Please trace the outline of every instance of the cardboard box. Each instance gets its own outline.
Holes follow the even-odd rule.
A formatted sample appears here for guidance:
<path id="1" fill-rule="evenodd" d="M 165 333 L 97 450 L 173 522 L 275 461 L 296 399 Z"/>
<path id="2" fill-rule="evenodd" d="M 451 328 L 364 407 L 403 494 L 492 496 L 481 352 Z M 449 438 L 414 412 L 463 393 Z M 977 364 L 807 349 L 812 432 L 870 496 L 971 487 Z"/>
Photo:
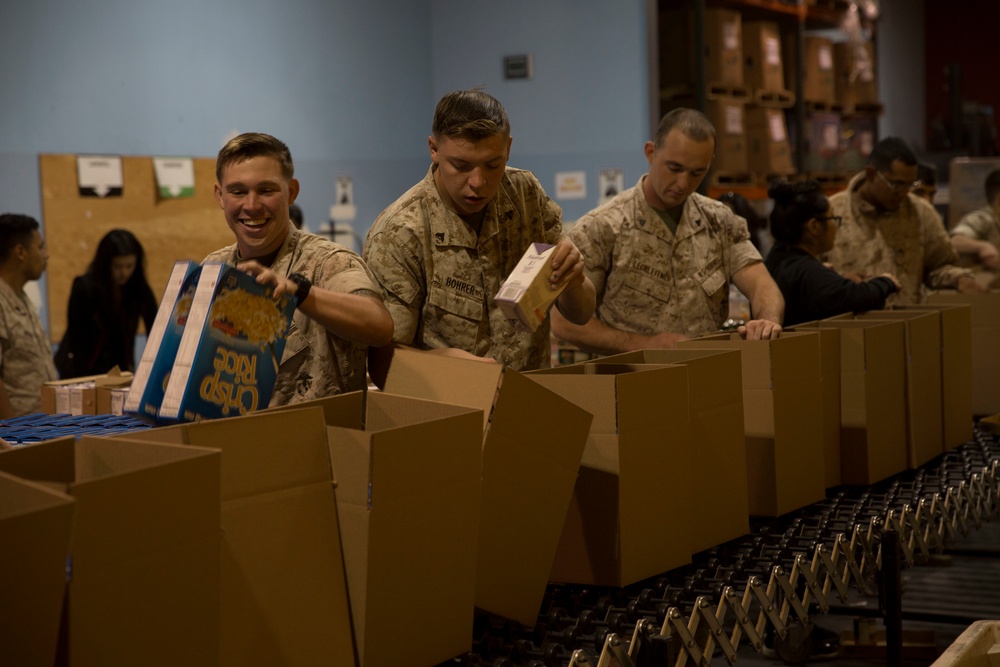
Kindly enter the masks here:
<path id="1" fill-rule="evenodd" d="M 337 481 L 337 505 L 358 661 L 361 666 L 397 665 L 401 667 L 438 664 L 472 649 L 482 465 L 482 419 L 480 410 L 377 392 L 356 392 L 301 404 L 322 406 L 329 422 L 327 437 Z M 302 413 L 294 405 L 265 412 Z"/>
<path id="2" fill-rule="evenodd" d="M 698 54 L 695 45 L 696 26 L 694 12 L 689 10 L 659 11 L 659 33 L 661 37 L 660 64 L 661 80 L 669 86 L 680 85 L 689 88 L 698 85 L 697 72 L 697 58 L 703 58 L 705 82 L 711 85 L 743 87 L 744 83 L 743 73 L 742 16 L 739 11 L 717 8 L 707 8 L 704 14 L 704 54 Z"/>
<path id="3" fill-rule="evenodd" d="M 163 293 L 154 323 L 148 334 L 146 344 L 136 368 L 135 377 L 124 407 L 125 413 L 136 413 L 155 418 L 164 392 L 190 306 L 200 269 L 197 263 L 190 261 L 176 261 Z"/>
<path id="4" fill-rule="evenodd" d="M 547 319 L 549 309 L 564 289 L 552 290 L 549 286 L 549 277 L 552 271 L 552 261 L 555 245 L 539 243 L 531 244 L 501 287 L 495 299 L 501 310 L 508 319 L 518 321 L 533 332 Z"/>
<path id="5" fill-rule="evenodd" d="M 553 581 L 614 586 L 623 586 L 689 563 L 692 552 L 690 534 L 695 478 L 689 473 L 693 446 L 688 407 L 688 370 L 682 366 L 658 366 L 588 364 L 531 372 L 525 375 L 594 415 L 573 495 L 550 576 Z"/>
<path id="6" fill-rule="evenodd" d="M 408 350 L 397 350 L 387 377 L 385 392 L 428 399 L 482 410 L 484 422 L 481 515 L 479 538 L 476 607 L 533 627 L 540 611 L 593 416 L 579 406 L 510 369 L 505 371 L 497 364 L 439 356 Z"/>
<path id="7" fill-rule="evenodd" d="M 821 360 L 820 369 L 823 403 L 823 420 L 824 464 L 827 489 L 841 485 L 841 354 L 840 331 L 834 328 L 817 328 L 814 321 L 786 328 L 785 331 L 793 332 L 804 326 L 809 330 L 818 333 L 820 340 L 820 350 Z"/>
<path id="8" fill-rule="evenodd" d="M 159 419 L 190 421 L 248 414 L 268 405 L 275 384 L 287 334 L 298 301 L 288 293 L 275 300 L 273 286 L 258 284 L 253 276 L 225 263 L 209 262 L 202 267 L 187 319 L 157 415 Z"/>
<path id="9" fill-rule="evenodd" d="M 688 367 L 688 396 L 692 436 L 697 445 L 692 451 L 692 470 L 714 471 L 698 477 L 696 497 L 713 500 L 700 503 L 692 512 L 700 519 L 690 526 L 693 554 L 747 534 L 749 530 L 749 503 L 745 447 L 741 357 L 737 350 L 710 350 L 672 349 L 668 350 L 644 350 L 605 357 L 595 362 L 606 364 L 679 364 Z"/>
<path id="10" fill-rule="evenodd" d="M 927 303 L 914 306 L 895 306 L 892 310 L 935 310 L 940 313 L 941 333 L 943 446 L 945 451 L 966 443 L 973 438 L 973 383 L 971 306 L 967 304 L 944 304 Z"/>
<path id="11" fill-rule="evenodd" d="M 722 97 L 717 97 L 706 100 L 706 114 L 716 130 L 716 154 L 712 166 L 713 172 L 748 173 L 747 144 L 745 113 L 745 102 L 741 99 Z"/>
<path id="12" fill-rule="evenodd" d="M 754 89 L 769 91 L 782 91 L 786 90 L 782 60 L 781 36 L 777 23 L 770 21 L 751 21 L 742 23 L 744 63 L 744 83 Z"/>
<path id="13" fill-rule="evenodd" d="M 828 38 L 817 36 L 807 35 L 804 39 L 804 77 L 802 94 L 805 101 L 809 102 L 832 103 L 836 102 L 835 73 L 833 47 L 833 42 Z"/>
<path id="14" fill-rule="evenodd" d="M 865 168 L 876 141 L 877 127 L 877 117 L 873 115 L 844 116 L 841 121 L 841 132 L 844 139 L 843 143 L 844 149 L 841 158 L 842 169 L 851 172 L 861 171 Z"/>
<path id="15" fill-rule="evenodd" d="M 746 114 L 747 130 L 747 152 L 750 171 L 760 174 L 778 175 L 795 173 L 784 112 L 782 109 L 748 106 Z"/>
<path id="16" fill-rule="evenodd" d="M 709 82 L 742 86 L 745 82 L 743 72 L 742 16 L 738 11 L 716 8 L 707 8 L 704 13 L 705 20 L 704 39 L 705 46 L 704 61 L 705 80 Z M 693 31 L 688 35 L 694 35 Z"/>
<path id="17" fill-rule="evenodd" d="M 991 667 L 1000 661 L 1000 620 L 981 620 L 971 624 L 930 667 Z"/>
<path id="18" fill-rule="evenodd" d="M 777 516 L 824 499 L 826 490 L 820 344 L 819 337 L 810 333 L 788 333 L 775 340 L 757 341 L 742 340 L 736 333 L 716 335 L 678 342 L 680 348 L 718 348 L 739 350 L 741 354 L 749 502 L 749 510 L 752 515 Z"/>
<path id="19" fill-rule="evenodd" d="M 858 314 L 857 319 L 878 320 L 903 319 L 906 326 L 905 333 L 907 420 L 907 451 L 909 468 L 916 468 L 938 456 L 944 451 L 941 340 L 941 315 L 933 311 L 897 310 L 882 310 Z"/>
<path id="20" fill-rule="evenodd" d="M 841 118 L 839 114 L 826 112 L 815 112 L 808 115 L 805 120 L 805 138 L 807 148 L 805 158 L 804 170 L 810 172 L 833 172 L 840 171 L 842 167 L 844 149 L 841 133 Z"/>
<path id="21" fill-rule="evenodd" d="M 0 572 L 0 663 L 25 667 L 51 667 L 55 662 L 57 643 L 66 588 L 66 568 L 74 511 L 74 501 L 72 497 L 37 484 L 0 472 L 0 542 L 3 546 L 4 566 Z"/>
<path id="22" fill-rule="evenodd" d="M 973 413 L 978 416 L 994 414 L 1000 411 L 1000 346 L 996 345 L 1000 338 L 1000 290 L 984 293 L 966 294 L 948 291 L 930 293 L 927 301 L 931 304 L 967 304 L 971 306 L 971 325 L 973 408 Z"/>
<path id="23" fill-rule="evenodd" d="M 107 414 L 100 409 L 107 405 L 103 400 L 108 397 L 107 391 L 113 388 L 130 386 L 133 379 L 132 372 L 121 372 L 117 366 L 105 374 L 94 375 L 47 382 L 42 385 L 41 394 L 41 412 L 48 414 L 63 414 L 84 415 Z"/>
<path id="24" fill-rule="evenodd" d="M 907 469 L 906 414 L 905 326 L 903 322 L 832 319 L 796 325 L 798 332 L 814 327 L 839 329 L 841 348 L 841 476 L 843 485 L 870 485 Z"/>
<path id="25" fill-rule="evenodd" d="M 860 44 L 848 42 L 839 42 L 834 45 L 835 83 L 835 98 L 843 104 L 848 111 L 859 105 L 875 105 L 879 103 L 877 86 L 874 48 L 870 40 Z"/>
<path id="26" fill-rule="evenodd" d="M 219 665 L 219 597 L 220 541 L 219 500 L 220 455 L 214 450 L 86 437 L 66 438 L 0 452 L 0 471 L 58 487 L 77 500 L 70 550 L 68 593 L 60 639 L 60 665 L 200 665 Z"/>
<path id="27" fill-rule="evenodd" d="M 350 665 L 354 653 L 332 468 L 323 413 L 315 408 L 208 421 L 147 430 L 126 436 L 125 443 L 164 442 L 221 449 L 221 553 L 221 657 L 215 665 L 313 665 L 323 661 Z"/>

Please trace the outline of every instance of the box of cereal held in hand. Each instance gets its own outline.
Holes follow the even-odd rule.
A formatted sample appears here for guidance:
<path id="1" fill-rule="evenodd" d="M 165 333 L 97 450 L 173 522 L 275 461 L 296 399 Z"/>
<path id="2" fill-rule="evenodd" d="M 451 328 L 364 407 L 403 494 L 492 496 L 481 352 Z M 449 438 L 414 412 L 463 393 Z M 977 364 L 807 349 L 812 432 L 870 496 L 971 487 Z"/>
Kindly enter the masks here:
<path id="1" fill-rule="evenodd" d="M 558 297 L 562 290 L 552 290 L 549 286 L 554 245 L 533 242 L 528 248 L 515 268 L 501 287 L 496 297 L 497 303 L 507 319 L 519 321 L 526 328 L 534 332 L 545 319 L 552 304 Z"/>
<path id="2" fill-rule="evenodd" d="M 158 415 L 163 420 L 192 421 L 242 415 L 267 407 L 273 391 L 288 331 L 297 303 L 295 297 L 287 294 L 275 300 L 272 285 L 258 285 L 253 276 L 225 263 L 207 262 L 202 267 L 184 330 Z"/>

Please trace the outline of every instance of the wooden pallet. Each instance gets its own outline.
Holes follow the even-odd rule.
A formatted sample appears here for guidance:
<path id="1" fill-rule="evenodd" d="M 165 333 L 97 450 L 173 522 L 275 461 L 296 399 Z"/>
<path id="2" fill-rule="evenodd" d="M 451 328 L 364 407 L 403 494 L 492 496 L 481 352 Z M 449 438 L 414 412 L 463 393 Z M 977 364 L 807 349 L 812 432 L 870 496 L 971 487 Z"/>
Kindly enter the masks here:
<path id="1" fill-rule="evenodd" d="M 780 179 L 790 181 L 794 179 L 796 175 L 796 173 L 793 169 L 789 171 L 772 172 L 760 173 L 760 172 L 753 174 L 758 185 L 759 186 L 766 189 L 773 181 Z"/>
<path id="2" fill-rule="evenodd" d="M 844 104 L 837 102 L 809 100 L 804 100 L 805 111 L 808 113 L 818 112 L 823 113 L 843 113 L 844 109 Z"/>
<path id="3" fill-rule="evenodd" d="M 762 107 L 779 108 L 789 108 L 793 106 L 796 98 L 794 92 L 787 90 L 769 90 L 755 89 L 753 92 L 753 102 L 757 105 Z"/>
<path id="4" fill-rule="evenodd" d="M 882 114 L 885 106 L 881 103 L 856 103 L 852 105 L 844 105 L 843 116 L 878 116 Z"/>
<path id="5" fill-rule="evenodd" d="M 732 99 L 746 101 L 751 99 L 750 89 L 744 86 L 715 82 L 708 82 L 705 87 L 705 94 L 707 99 Z M 692 104 L 696 96 L 696 88 L 689 84 L 678 84 L 662 87 L 660 91 L 661 103 L 679 103 Z"/>
<path id="6" fill-rule="evenodd" d="M 742 188 L 754 186 L 755 182 L 753 175 L 749 172 L 713 171 L 707 176 L 708 186 L 712 188 Z"/>

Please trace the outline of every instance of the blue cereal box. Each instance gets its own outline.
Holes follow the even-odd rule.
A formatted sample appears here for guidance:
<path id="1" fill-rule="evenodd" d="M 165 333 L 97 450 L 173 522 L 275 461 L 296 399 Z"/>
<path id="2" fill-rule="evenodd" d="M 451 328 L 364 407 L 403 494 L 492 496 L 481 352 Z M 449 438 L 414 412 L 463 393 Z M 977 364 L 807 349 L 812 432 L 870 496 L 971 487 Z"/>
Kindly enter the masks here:
<path id="1" fill-rule="evenodd" d="M 268 406 L 274 387 L 288 329 L 297 304 L 293 295 L 287 295 L 275 300 L 272 285 L 261 285 L 249 274 L 223 263 L 209 262 L 203 265 L 177 353 L 158 415 L 163 420 L 193 421 L 243 415 Z"/>
<path id="2" fill-rule="evenodd" d="M 150 331 L 123 407 L 124 413 L 136 413 L 155 418 L 157 414 L 180 341 L 181 336 L 201 267 L 193 261 L 176 261 L 172 270 L 162 297 L 156 317 Z"/>

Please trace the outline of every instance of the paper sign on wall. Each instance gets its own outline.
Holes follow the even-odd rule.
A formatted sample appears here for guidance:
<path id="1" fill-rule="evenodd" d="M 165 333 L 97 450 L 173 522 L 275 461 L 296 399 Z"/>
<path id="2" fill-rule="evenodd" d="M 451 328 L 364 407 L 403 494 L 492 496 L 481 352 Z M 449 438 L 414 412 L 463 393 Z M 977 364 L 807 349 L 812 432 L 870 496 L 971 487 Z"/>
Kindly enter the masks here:
<path id="1" fill-rule="evenodd" d="M 599 196 L 598 205 L 603 204 L 616 196 L 624 190 L 624 172 L 622 168 L 608 168 L 599 171 Z"/>
<path id="2" fill-rule="evenodd" d="M 572 172 L 557 172 L 555 176 L 556 190 L 556 198 L 565 200 L 572 199 L 582 199 L 586 198 L 586 172 L 582 171 L 574 171 Z"/>
<path id="3" fill-rule="evenodd" d="M 109 156 L 77 155 L 78 190 L 81 197 L 121 197 L 123 190 L 123 183 L 121 158 L 116 156 Z"/>
<path id="4" fill-rule="evenodd" d="M 189 158 L 173 158 L 155 157 L 153 161 L 159 196 L 165 199 L 171 198 L 190 197 L 194 196 L 194 177 L 193 160 Z"/>
<path id="5" fill-rule="evenodd" d="M 339 221 L 354 220 L 356 216 L 356 207 L 353 192 L 353 178 L 350 176 L 337 176 L 335 183 L 335 202 L 330 209 L 330 219 Z"/>

